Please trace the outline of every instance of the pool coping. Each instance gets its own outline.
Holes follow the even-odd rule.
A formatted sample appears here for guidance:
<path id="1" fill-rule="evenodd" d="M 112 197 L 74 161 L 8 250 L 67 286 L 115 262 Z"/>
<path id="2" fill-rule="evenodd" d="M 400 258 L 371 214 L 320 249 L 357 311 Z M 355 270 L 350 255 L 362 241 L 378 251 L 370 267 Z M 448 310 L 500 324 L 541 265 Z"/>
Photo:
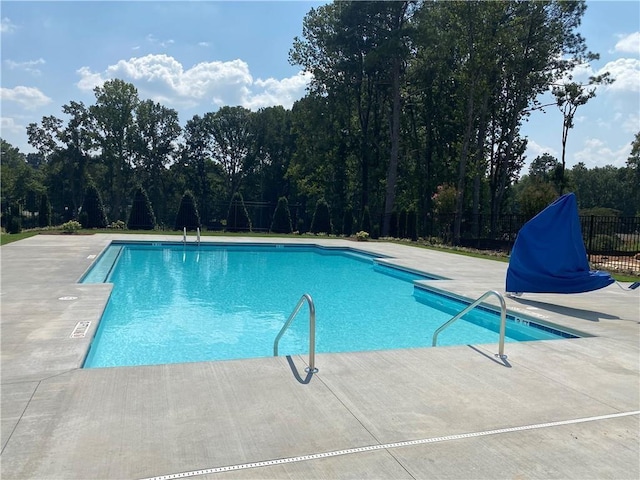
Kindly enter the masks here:
<path id="1" fill-rule="evenodd" d="M 109 295 L 109 285 L 88 286 L 75 283 L 91 262 L 88 258 L 118 235 L 72 236 L 39 236 L 2 246 L 2 366 L 2 475 L 6 478 L 150 478 L 187 473 L 208 478 L 347 477 L 380 476 L 391 478 L 490 478 L 519 475 L 534 478 L 638 478 L 639 305 L 637 292 L 621 292 L 615 285 L 587 295 L 534 295 L 519 299 L 506 299 L 509 309 L 531 313 L 546 321 L 594 335 L 589 338 L 508 344 L 509 367 L 492 362 L 495 345 L 318 355 L 316 365 L 321 370 L 304 384 L 292 373 L 304 371 L 304 356 L 166 366 L 79 370 L 77 353 L 88 339 L 69 339 L 76 322 L 96 319 Z M 421 268 L 449 279 L 429 282 L 466 298 L 476 298 L 489 288 L 502 291 L 506 264 L 389 243 L 362 242 L 357 245 L 369 253 L 384 254 L 400 267 Z M 351 246 L 354 242 L 319 238 L 295 242 Z M 485 397 L 487 388 L 502 392 L 501 396 L 490 395 L 491 402 L 469 403 L 468 399 Z M 273 239 L 233 237 L 236 242 L 273 243 Z M 251 467 L 194 474 L 212 468 L 255 464 Z M 465 435 L 496 430 L 492 437 Z M 208 241 L 229 241 L 230 237 L 202 237 Z M 78 296 L 76 301 L 59 301 L 62 296 Z M 561 423 L 574 419 L 591 419 L 580 423 Z M 173 240 L 177 237 L 156 235 L 152 238 Z M 304 457 L 294 463 L 277 460 Z M 442 444 L 427 440 L 443 437 Z M 394 442 L 415 442 L 393 447 Z"/>

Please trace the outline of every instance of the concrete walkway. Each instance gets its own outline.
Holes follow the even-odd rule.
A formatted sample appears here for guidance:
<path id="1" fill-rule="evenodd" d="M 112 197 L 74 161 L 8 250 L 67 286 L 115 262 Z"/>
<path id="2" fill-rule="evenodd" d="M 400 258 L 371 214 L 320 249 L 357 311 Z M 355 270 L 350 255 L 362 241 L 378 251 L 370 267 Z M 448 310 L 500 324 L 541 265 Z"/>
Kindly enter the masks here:
<path id="1" fill-rule="evenodd" d="M 372 352 L 316 355 L 318 373 L 305 380 L 306 356 L 86 370 L 80 368 L 112 286 L 75 283 L 112 239 L 174 241 L 181 237 L 113 235 L 67 236 L 40 235 L 1 247 L 1 479 L 281 478 L 449 478 L 640 479 L 640 291 L 624 291 L 613 285 L 595 292 L 573 295 L 526 295 L 519 299 L 506 298 L 509 310 L 587 334 L 586 338 L 506 344 L 507 366 L 495 360 L 496 344 Z M 503 292 L 507 264 L 387 243 L 278 238 L 277 243 L 304 242 L 352 247 L 392 257 L 391 262 L 447 278 L 427 283 L 473 300 L 490 288 Z M 203 237 L 210 242 L 273 242 L 274 239 Z"/>

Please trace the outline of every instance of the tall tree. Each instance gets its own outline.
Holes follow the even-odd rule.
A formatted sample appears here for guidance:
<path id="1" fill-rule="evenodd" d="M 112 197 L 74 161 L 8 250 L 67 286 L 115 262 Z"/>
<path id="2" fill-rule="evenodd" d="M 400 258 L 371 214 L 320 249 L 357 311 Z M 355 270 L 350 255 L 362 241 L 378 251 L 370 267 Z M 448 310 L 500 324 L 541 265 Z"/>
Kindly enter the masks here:
<path id="1" fill-rule="evenodd" d="M 95 87 L 94 92 L 97 102 L 89 108 L 94 122 L 94 135 L 101 154 L 102 161 L 106 167 L 104 182 L 107 196 L 107 211 L 112 220 L 121 219 L 126 220 L 124 200 L 132 185 L 132 176 L 134 156 L 135 127 L 134 114 L 139 102 L 138 93 L 134 85 L 119 79 L 106 81 L 102 86 Z"/>
<path id="2" fill-rule="evenodd" d="M 178 140 L 182 130 L 179 124 L 177 112 L 149 99 L 139 102 L 135 113 L 136 125 L 134 141 L 134 163 L 138 180 L 147 192 L 159 218 L 167 220 L 166 174 L 168 165 L 176 158 L 178 149 Z"/>
<path id="3" fill-rule="evenodd" d="M 213 140 L 211 153 L 213 160 L 221 166 L 226 180 L 227 198 L 231 198 L 239 190 L 243 180 L 254 167 L 255 155 L 254 132 L 252 128 L 252 112 L 246 108 L 238 106 L 234 107 L 225 106 L 213 114 L 208 114 L 207 119 Z"/>
<path id="4" fill-rule="evenodd" d="M 570 81 L 561 85 L 555 85 L 552 90 L 553 95 L 555 96 L 557 105 L 563 116 L 562 141 L 561 172 L 560 181 L 560 194 L 564 193 L 564 189 L 566 185 L 564 172 L 566 167 L 566 147 L 569 130 L 574 127 L 574 118 L 578 107 L 584 105 L 592 98 L 596 96 L 596 87 L 593 85 L 608 84 L 613 82 L 608 72 L 599 76 L 590 78 L 588 85 L 585 85 Z M 599 57 L 594 54 L 588 54 L 588 60 L 593 60 Z"/>

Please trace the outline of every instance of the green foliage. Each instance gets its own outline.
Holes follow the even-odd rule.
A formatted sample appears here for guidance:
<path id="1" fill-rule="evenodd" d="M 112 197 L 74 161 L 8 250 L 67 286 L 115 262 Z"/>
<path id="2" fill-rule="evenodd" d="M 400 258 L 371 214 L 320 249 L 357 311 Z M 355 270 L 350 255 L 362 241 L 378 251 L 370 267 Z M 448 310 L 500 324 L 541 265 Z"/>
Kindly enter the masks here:
<path id="1" fill-rule="evenodd" d="M 155 227 L 155 216 L 149 199 L 145 190 L 140 185 L 135 192 L 131 212 L 127 223 L 127 227 L 132 230 L 153 230 Z"/>
<path id="2" fill-rule="evenodd" d="M 610 208 L 598 207 L 593 208 L 585 208 L 579 210 L 579 216 L 592 216 L 615 217 L 619 217 L 621 213 L 620 211 L 615 209 Z"/>
<path id="3" fill-rule="evenodd" d="M 83 220 L 82 224 L 84 228 L 105 228 L 107 225 L 107 219 L 101 197 L 94 183 L 89 183 L 86 189 L 81 211 L 83 215 Z"/>
<path id="4" fill-rule="evenodd" d="M 371 232 L 372 230 L 371 220 L 370 216 L 369 207 L 365 206 L 363 210 L 363 211 L 360 224 L 360 231 Z"/>
<path id="5" fill-rule="evenodd" d="M 453 186 L 449 184 L 438 185 L 435 193 L 431 197 L 434 207 L 434 212 L 437 214 L 453 214 L 456 210 L 457 189 Z"/>
<path id="6" fill-rule="evenodd" d="M 195 230 L 201 226 L 200 219 L 195 199 L 191 191 L 187 190 L 182 197 L 174 225 L 175 230 L 182 230 L 185 228 L 188 230 Z"/>
<path id="7" fill-rule="evenodd" d="M 346 236 L 350 236 L 353 231 L 353 224 L 354 218 L 353 213 L 353 209 L 349 204 L 344 210 L 343 215 L 342 234 Z"/>
<path id="8" fill-rule="evenodd" d="M 398 238 L 403 234 L 399 233 L 403 230 L 398 227 L 400 227 L 399 223 L 400 223 L 398 212 L 394 210 L 391 212 L 389 228 L 389 236 L 393 238 Z M 400 217 L 401 219 L 401 214 Z"/>
<path id="9" fill-rule="evenodd" d="M 398 221 L 399 222 L 398 227 L 398 234 L 399 238 L 408 238 L 408 216 L 407 218 L 408 212 L 406 209 L 402 209 L 399 216 Z"/>
<path id="10" fill-rule="evenodd" d="M 38 223 L 39 227 L 47 227 L 51 225 L 51 205 L 48 197 L 46 193 L 41 195 L 39 210 L 38 215 Z"/>
<path id="11" fill-rule="evenodd" d="M 243 196 L 237 191 L 232 198 L 227 217 L 226 231 L 231 232 L 252 231 L 252 226 L 251 221 L 245 206 Z"/>
<path id="12" fill-rule="evenodd" d="M 78 231 L 82 228 L 82 226 L 79 221 L 72 220 L 67 222 L 66 222 L 61 226 L 63 233 L 73 234 L 74 233 Z"/>
<path id="13" fill-rule="evenodd" d="M 367 241 L 369 238 L 369 233 L 365 231 L 360 231 L 356 233 L 356 240 L 359 241 Z"/>
<path id="14" fill-rule="evenodd" d="M 22 232 L 22 217 L 21 210 L 20 206 L 16 203 L 10 205 L 4 215 L 5 225 L 5 229 L 7 233 L 12 234 L 16 234 Z"/>
<path id="15" fill-rule="evenodd" d="M 599 234 L 594 236 L 589 245 L 590 250 L 595 251 L 609 251 L 620 250 L 623 242 L 615 235 Z"/>
<path id="16" fill-rule="evenodd" d="M 519 192 L 518 199 L 520 213 L 528 219 L 532 218 L 545 208 L 557 198 L 557 193 L 554 187 L 546 183 L 532 182 Z"/>
<path id="17" fill-rule="evenodd" d="M 274 233 L 283 233 L 287 234 L 293 231 L 291 220 L 290 211 L 289 212 L 288 202 L 286 197 L 280 197 L 276 208 L 274 212 L 273 218 L 271 226 L 270 231 Z"/>
<path id="18" fill-rule="evenodd" d="M 414 241 L 417 241 L 418 237 L 417 224 L 417 212 L 413 209 L 411 209 L 406 212 L 406 238 L 409 238 Z"/>
<path id="19" fill-rule="evenodd" d="M 323 197 L 317 201 L 315 210 L 311 224 L 310 232 L 316 234 L 321 233 L 328 234 L 332 234 L 332 225 L 330 217 L 329 207 L 325 199 Z"/>

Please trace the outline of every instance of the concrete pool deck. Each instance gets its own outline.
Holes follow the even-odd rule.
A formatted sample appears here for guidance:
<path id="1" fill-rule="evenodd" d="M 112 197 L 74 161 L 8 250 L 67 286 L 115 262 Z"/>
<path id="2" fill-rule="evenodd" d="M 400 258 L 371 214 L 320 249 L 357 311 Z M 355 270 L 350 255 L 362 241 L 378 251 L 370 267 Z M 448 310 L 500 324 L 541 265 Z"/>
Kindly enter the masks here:
<path id="1" fill-rule="evenodd" d="M 496 360 L 497 344 L 317 355 L 318 373 L 306 378 L 307 355 L 232 361 L 84 370 L 80 367 L 112 287 L 108 284 L 84 285 L 76 282 L 111 240 L 177 241 L 179 236 L 101 234 L 85 236 L 36 236 L 0 247 L 1 432 L 0 478 L 5 479 L 278 478 L 453 478 L 583 478 L 640 479 L 640 290 L 624 291 L 614 285 L 595 292 L 572 295 L 533 294 L 507 300 L 507 309 L 592 336 L 586 338 L 506 344 L 507 366 Z M 507 264 L 396 244 L 339 240 L 202 237 L 206 242 L 305 243 L 351 247 L 393 257 L 392 263 L 448 278 L 427 283 L 473 300 L 491 288 L 503 293 Z"/>

